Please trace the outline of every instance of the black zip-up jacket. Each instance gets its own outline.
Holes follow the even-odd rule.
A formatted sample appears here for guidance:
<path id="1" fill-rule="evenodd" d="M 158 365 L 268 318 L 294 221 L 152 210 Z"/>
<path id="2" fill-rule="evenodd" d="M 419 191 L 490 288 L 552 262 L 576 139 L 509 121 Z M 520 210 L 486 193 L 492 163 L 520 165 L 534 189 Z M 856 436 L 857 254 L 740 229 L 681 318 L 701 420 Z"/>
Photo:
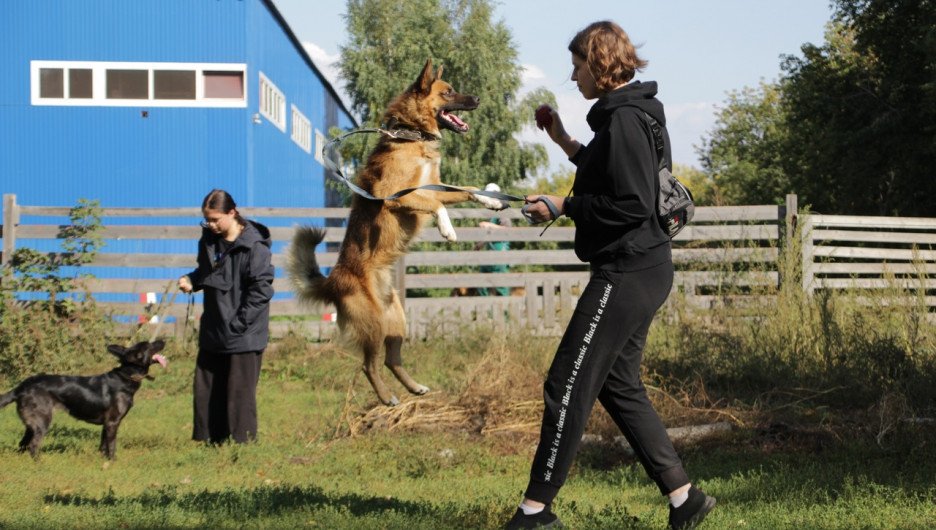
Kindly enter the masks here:
<path id="1" fill-rule="evenodd" d="M 260 223 L 248 220 L 242 232 L 225 253 L 220 243 L 220 236 L 204 228 L 198 246 L 197 269 L 188 274 L 195 291 L 204 289 L 204 310 L 201 318 L 199 348 L 207 352 L 227 354 L 260 351 L 266 348 L 269 337 L 269 303 L 273 295 L 274 268 L 271 262 L 271 243 L 269 229 Z"/>
<path id="2" fill-rule="evenodd" d="M 656 99 L 657 83 L 634 81 L 600 98 L 588 112 L 587 121 L 595 134 L 593 139 L 569 159 L 577 166 L 572 195 L 568 200 L 565 213 L 576 222 L 575 251 L 578 258 L 597 267 L 612 264 L 619 270 L 639 270 L 672 260 L 670 240 L 660 227 L 657 217 L 657 200 L 659 191 L 658 164 L 651 131 L 644 112 L 654 117 L 663 127 L 665 143 L 664 155 L 669 167 L 670 149 L 662 102 Z"/>

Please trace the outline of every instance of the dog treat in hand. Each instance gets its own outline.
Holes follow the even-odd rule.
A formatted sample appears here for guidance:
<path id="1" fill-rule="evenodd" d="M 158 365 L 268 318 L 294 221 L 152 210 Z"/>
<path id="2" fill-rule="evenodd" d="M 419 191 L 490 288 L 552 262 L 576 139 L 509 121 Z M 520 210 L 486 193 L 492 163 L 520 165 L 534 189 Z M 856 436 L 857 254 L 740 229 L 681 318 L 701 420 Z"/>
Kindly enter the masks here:
<path id="1" fill-rule="evenodd" d="M 551 109 L 548 105 L 540 105 L 535 112 L 535 118 L 537 126 L 542 129 L 547 129 L 551 126 L 552 122 Z"/>

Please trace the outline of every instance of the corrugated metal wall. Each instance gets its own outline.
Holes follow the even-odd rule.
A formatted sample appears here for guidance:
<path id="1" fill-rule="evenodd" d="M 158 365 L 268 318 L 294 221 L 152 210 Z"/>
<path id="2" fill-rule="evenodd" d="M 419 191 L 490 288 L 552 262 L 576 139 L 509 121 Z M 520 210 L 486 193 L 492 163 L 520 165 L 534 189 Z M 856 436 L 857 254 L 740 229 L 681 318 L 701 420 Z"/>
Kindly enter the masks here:
<path id="1" fill-rule="evenodd" d="M 263 0 L 34 0 L 4 2 L 0 11 L 0 120 L 5 128 L 0 146 L 0 193 L 16 193 L 18 204 L 72 206 L 81 198 L 99 200 L 103 206 L 140 207 L 197 206 L 210 188 L 228 189 L 240 206 L 325 206 L 324 169 L 313 156 L 291 141 L 290 105 L 295 105 L 312 123 L 313 130 L 326 134 L 331 124 L 350 128 L 355 125 L 297 49 L 290 33 Z M 212 63 L 247 63 L 247 108 L 33 106 L 30 97 L 30 64 L 32 60 Z M 257 122 L 260 71 L 286 95 L 287 125 L 285 133 L 263 118 Z M 104 251 L 179 252 L 195 249 L 193 242 L 109 242 Z M 166 220 L 127 220 L 108 220 L 131 224 L 160 223 Z M 144 270 L 136 270 L 137 277 L 156 277 Z M 338 108 L 337 116 L 326 116 L 328 108 Z M 100 269 L 94 274 L 113 277 Z"/>

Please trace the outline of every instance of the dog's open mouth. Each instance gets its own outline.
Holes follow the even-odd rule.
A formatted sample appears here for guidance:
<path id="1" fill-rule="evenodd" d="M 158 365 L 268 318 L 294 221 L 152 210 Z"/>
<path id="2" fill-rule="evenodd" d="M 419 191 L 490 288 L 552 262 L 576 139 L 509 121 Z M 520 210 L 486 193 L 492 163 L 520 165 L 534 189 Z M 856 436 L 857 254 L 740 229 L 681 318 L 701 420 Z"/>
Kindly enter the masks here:
<path id="1" fill-rule="evenodd" d="M 153 362 L 158 363 L 164 370 L 167 366 L 167 361 L 166 359 L 163 355 L 159 354 L 155 354 L 157 355 L 153 355 L 152 360 Z"/>
<path id="2" fill-rule="evenodd" d="M 443 126 L 457 133 L 466 133 L 469 129 L 469 125 L 453 113 L 441 108 L 437 116 L 437 121 Z"/>

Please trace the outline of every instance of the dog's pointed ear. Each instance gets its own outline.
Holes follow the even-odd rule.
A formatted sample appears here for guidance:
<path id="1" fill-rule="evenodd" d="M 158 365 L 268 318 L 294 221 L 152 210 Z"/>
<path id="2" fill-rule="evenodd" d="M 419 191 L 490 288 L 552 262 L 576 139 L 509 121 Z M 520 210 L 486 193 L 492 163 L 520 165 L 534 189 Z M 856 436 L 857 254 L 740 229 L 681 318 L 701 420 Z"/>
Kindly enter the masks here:
<path id="1" fill-rule="evenodd" d="M 107 346 L 108 352 L 118 357 L 119 358 L 123 358 L 126 354 L 127 350 L 122 346 L 116 344 L 112 344 Z"/>
<path id="2" fill-rule="evenodd" d="M 442 79 L 443 69 L 443 65 L 439 65 L 436 75 L 436 80 L 440 80 Z"/>
<path id="3" fill-rule="evenodd" d="M 426 94 L 430 92 L 432 84 L 434 81 L 433 74 L 432 61 L 430 57 L 426 62 L 424 67 L 419 77 L 413 87 L 417 91 Z"/>

